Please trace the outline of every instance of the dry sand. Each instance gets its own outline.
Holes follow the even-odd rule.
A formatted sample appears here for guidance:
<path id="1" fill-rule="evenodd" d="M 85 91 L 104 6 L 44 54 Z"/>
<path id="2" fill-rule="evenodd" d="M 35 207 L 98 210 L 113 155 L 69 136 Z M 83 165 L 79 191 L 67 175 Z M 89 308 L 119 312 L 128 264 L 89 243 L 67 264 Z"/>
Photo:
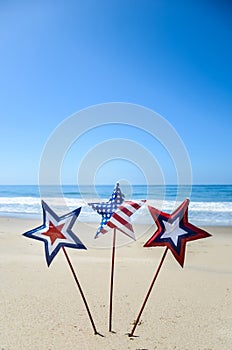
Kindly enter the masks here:
<path id="1" fill-rule="evenodd" d="M 125 245 L 116 249 L 113 324 L 114 333 L 108 333 L 109 284 L 111 253 L 110 249 L 98 249 L 94 245 L 85 252 L 72 249 L 67 250 L 85 293 L 98 330 L 104 337 L 94 335 L 81 298 L 61 250 L 48 269 L 45 261 L 43 243 L 24 237 L 20 234 L 41 224 L 37 221 L 9 218 L 0 218 L 0 270 L 1 274 L 0 317 L 0 349 L 9 350 L 13 349 L 54 350 L 64 349 L 88 350 L 92 349 L 121 350 L 129 349 L 138 350 L 152 349 L 203 350 L 232 350 L 232 227 L 209 227 L 207 230 L 213 237 L 188 243 L 184 269 L 180 267 L 170 252 L 168 254 L 135 333 L 136 337 L 130 339 L 126 334 L 130 331 L 163 252 L 165 248 L 143 248 L 143 244 L 156 228 L 150 229 L 134 243 Z M 94 234 L 94 227 L 78 224 L 79 235 L 86 244 Z M 109 240 L 113 237 L 109 233 L 107 237 L 101 237 L 97 241 Z M 146 229 L 141 226 L 134 229 L 141 233 Z"/>

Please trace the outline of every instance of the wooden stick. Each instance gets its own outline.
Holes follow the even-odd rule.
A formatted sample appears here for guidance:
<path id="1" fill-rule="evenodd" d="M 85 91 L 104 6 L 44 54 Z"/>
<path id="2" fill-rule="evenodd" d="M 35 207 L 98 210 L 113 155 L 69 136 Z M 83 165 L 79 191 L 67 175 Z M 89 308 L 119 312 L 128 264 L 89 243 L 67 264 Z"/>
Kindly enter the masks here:
<path id="1" fill-rule="evenodd" d="M 129 337 L 132 337 L 136 328 L 140 318 L 144 309 L 148 299 L 153 287 L 155 282 L 157 278 L 163 263 L 167 254 L 168 250 L 167 246 L 162 257 L 159 265 L 157 269 L 151 284 L 149 289 L 145 298 L 142 306 L 140 310 L 136 320 L 135 322 L 132 330 L 130 334 L 129 332 Z"/>
<path id="2" fill-rule="evenodd" d="M 77 278 L 77 276 L 75 272 L 71 262 L 66 251 L 64 247 L 62 247 L 64 253 L 67 260 L 69 266 L 73 275 L 75 281 L 79 290 L 84 303 L 90 320 L 94 331 L 94 334 L 97 335 L 97 334 L 100 335 L 97 331 L 91 314 L 90 311 L 87 301 L 84 295 L 83 291 L 79 282 Z"/>
<path id="3" fill-rule="evenodd" d="M 110 290 L 110 298 L 109 315 L 109 332 L 112 332 L 112 313 L 113 295 L 113 291 L 114 273 L 114 267 L 115 255 L 115 251 L 116 233 L 116 228 L 114 228 L 113 237 L 112 254 L 111 272 Z"/>

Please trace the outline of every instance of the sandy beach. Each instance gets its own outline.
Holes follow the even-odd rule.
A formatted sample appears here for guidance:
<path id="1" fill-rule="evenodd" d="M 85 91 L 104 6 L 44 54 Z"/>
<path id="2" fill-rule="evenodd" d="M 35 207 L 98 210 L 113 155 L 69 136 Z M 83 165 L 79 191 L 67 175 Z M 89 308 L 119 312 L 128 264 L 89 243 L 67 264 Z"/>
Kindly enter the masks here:
<path id="1" fill-rule="evenodd" d="M 57 256 L 48 269 L 45 261 L 43 243 L 22 236 L 22 233 L 42 224 L 40 220 L 33 220 L 10 218 L 0 218 L 0 269 L 1 275 L 0 350 L 36 349 L 41 350 L 77 349 L 84 350 L 96 349 L 119 350 L 129 349 L 138 350 L 152 349 L 205 350 L 232 350 L 232 227 L 211 227 L 205 228 L 213 237 L 188 243 L 184 269 L 180 267 L 170 252 L 168 254 L 135 333 L 136 337 L 130 338 L 126 335 L 130 331 L 164 250 L 164 248 L 143 248 L 143 244 L 155 230 L 154 226 L 147 229 L 144 225 L 135 227 L 135 232 L 139 233 L 139 240 L 130 244 L 126 242 L 116 249 L 113 320 L 113 333 L 108 333 L 109 286 L 111 255 L 111 249 L 98 249 L 97 245 L 106 240 L 111 241 L 112 235 L 101 237 L 87 251 L 82 250 L 66 249 L 86 295 L 97 329 L 104 337 L 94 335 L 82 301 L 62 251 Z M 87 246 L 94 233 L 94 226 L 78 223 L 75 231 Z"/>

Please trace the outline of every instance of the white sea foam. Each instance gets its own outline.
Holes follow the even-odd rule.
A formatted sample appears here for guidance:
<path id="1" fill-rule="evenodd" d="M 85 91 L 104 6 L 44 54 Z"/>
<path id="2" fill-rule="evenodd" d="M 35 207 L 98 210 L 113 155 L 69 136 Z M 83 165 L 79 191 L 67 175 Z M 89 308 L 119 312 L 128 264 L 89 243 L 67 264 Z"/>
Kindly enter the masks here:
<path id="1" fill-rule="evenodd" d="M 232 225 L 232 202 L 197 202 L 191 201 L 189 207 L 189 217 L 193 223 L 205 225 Z M 41 217 L 42 212 L 41 203 L 41 199 L 36 197 L 0 197 L 0 215 L 4 216 L 5 215 L 25 217 Z M 86 222 L 94 221 L 95 222 L 99 222 L 99 215 L 91 209 L 88 203 L 81 199 L 69 198 L 55 198 L 51 197 L 44 199 L 47 203 L 58 215 L 62 215 L 79 207 L 82 207 L 81 213 L 78 218 L 78 220 Z M 147 205 L 153 206 L 160 210 L 170 212 L 176 209 L 180 202 L 170 201 L 148 200 L 144 206 L 132 216 L 134 222 L 143 223 L 151 223 L 152 219 L 148 209 Z M 88 202 L 98 202 L 100 199 L 93 199 Z"/>

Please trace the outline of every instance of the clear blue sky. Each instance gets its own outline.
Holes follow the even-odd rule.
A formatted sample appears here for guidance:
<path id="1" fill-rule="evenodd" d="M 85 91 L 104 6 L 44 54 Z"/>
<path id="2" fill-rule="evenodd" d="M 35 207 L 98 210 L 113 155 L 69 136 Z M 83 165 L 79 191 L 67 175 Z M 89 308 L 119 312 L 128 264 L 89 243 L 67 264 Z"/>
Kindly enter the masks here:
<path id="1" fill-rule="evenodd" d="M 229 1 L 205 0 L 184 1 L 158 0 L 77 1 L 73 0 L 53 1 L 46 0 L 32 1 L 0 0 L 0 99 L 1 136 L 0 141 L 1 168 L 0 184 L 27 184 L 37 183 L 40 156 L 47 139 L 57 125 L 70 115 L 83 108 L 100 103 L 117 101 L 135 103 L 148 107 L 162 115 L 173 125 L 185 144 L 191 159 L 194 183 L 232 183 L 231 141 L 232 121 L 232 6 Z M 72 161 L 67 161 L 66 174 L 73 172 L 68 166 L 78 160 L 73 156 Z M 64 181 L 73 181 L 67 175 Z M 139 181 L 139 176 L 132 181 Z"/>

